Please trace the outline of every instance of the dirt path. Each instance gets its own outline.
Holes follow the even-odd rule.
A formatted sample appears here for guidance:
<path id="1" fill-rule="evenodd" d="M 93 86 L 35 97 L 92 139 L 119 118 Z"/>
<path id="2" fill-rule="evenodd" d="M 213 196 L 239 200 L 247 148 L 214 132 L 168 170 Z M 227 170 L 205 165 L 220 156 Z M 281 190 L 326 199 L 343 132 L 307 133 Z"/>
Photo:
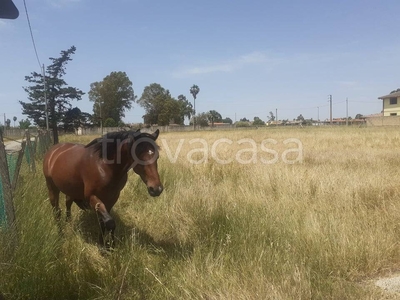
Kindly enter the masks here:
<path id="1" fill-rule="evenodd" d="M 375 280 L 375 285 L 381 288 L 387 292 L 393 294 L 398 294 L 400 300 L 400 274 L 396 274 L 394 275 L 389 277 L 381 278 L 376 281 Z"/>
<path id="2" fill-rule="evenodd" d="M 5 146 L 6 152 L 13 152 L 20 151 L 21 149 L 21 144 L 22 140 L 17 140 L 19 141 L 7 141 L 5 142 Z"/>

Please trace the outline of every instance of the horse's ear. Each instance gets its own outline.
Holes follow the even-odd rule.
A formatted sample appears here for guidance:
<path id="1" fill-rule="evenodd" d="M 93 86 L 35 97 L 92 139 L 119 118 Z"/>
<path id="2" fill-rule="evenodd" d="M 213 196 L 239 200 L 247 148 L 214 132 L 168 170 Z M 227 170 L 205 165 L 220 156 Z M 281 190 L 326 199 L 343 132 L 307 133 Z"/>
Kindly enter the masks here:
<path id="1" fill-rule="evenodd" d="M 158 129 L 151 135 L 155 138 L 153 139 L 156 140 L 158 138 L 159 134 L 159 129 Z"/>
<path id="2" fill-rule="evenodd" d="M 140 133 L 140 128 L 136 130 L 135 133 Z"/>

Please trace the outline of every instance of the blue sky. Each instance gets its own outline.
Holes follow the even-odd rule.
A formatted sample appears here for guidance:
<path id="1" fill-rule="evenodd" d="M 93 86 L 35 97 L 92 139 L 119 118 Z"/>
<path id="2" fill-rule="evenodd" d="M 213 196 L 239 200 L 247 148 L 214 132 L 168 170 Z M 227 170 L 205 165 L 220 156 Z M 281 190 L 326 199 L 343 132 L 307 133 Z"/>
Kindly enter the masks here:
<path id="1" fill-rule="evenodd" d="M 254 0 L 204 0 L 200 1 L 182 0 L 125 0 L 105 1 L 83 0 L 26 0 L 40 62 L 49 65 L 49 57 L 59 57 L 60 52 L 74 45 L 77 49 L 72 61 L 68 64 L 65 78 L 68 84 L 87 92 L 82 100 L 71 104 L 91 114 L 93 103 L 87 100 L 91 82 L 100 81 L 112 71 L 125 71 L 133 83 L 134 93 L 140 97 L 145 86 L 155 82 L 170 90 L 174 98 L 183 93 L 191 101 L 190 87 L 196 83 L 201 89 L 196 101 L 196 112 L 216 110 L 224 117 L 238 120 L 244 117 L 252 120 L 256 115 L 265 121 L 270 112 L 278 111 L 278 119 L 294 119 L 300 114 L 307 118 L 322 119 L 329 118 L 328 94 L 333 96 L 333 117 L 346 117 L 346 98 L 348 98 L 349 117 L 360 113 L 365 115 L 381 112 L 382 104 L 378 97 L 400 87 L 400 24 L 399 20 L 400 0 L 337 0 L 333 1 L 301 0 L 262 1 Z M 26 94 L 21 87 L 28 85 L 23 78 L 33 71 L 40 71 L 33 48 L 23 1 L 13 0 L 20 12 L 17 20 L 0 20 L 0 57 L 1 61 L 0 82 L 0 122 L 5 112 L 8 118 L 24 118 L 18 100 L 26 101 Z M 142 122 L 143 109 L 136 103 L 131 111 L 126 111 L 125 122 Z"/>

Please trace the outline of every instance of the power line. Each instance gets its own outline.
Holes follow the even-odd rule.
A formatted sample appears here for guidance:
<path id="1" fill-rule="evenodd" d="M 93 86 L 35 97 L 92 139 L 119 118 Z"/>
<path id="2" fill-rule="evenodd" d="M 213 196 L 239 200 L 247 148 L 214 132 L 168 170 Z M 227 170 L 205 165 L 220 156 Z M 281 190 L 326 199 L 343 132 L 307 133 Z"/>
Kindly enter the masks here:
<path id="1" fill-rule="evenodd" d="M 27 18 L 29 28 L 32 41 L 35 53 L 39 66 L 40 70 L 42 68 L 37 51 L 35 42 L 31 26 L 28 12 L 26 4 L 26 2 L 25 0 L 23 1 Z"/>
<path id="2" fill-rule="evenodd" d="M 317 109 L 319 106 L 319 108 L 328 106 L 330 104 L 326 104 L 324 105 L 314 106 L 310 107 L 306 107 L 290 108 L 277 108 L 280 110 L 304 110 Z"/>
<path id="3" fill-rule="evenodd" d="M 357 101 L 349 100 L 349 102 L 360 103 L 372 103 L 381 104 L 381 102 L 377 101 Z"/>

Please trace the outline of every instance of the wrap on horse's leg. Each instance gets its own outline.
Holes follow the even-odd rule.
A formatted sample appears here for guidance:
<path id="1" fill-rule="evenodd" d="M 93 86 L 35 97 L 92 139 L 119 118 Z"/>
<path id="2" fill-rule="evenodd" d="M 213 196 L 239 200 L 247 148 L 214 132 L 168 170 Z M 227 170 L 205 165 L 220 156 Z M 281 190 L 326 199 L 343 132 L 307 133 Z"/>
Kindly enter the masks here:
<path id="1" fill-rule="evenodd" d="M 90 205 L 96 212 L 101 230 L 99 237 L 99 244 L 107 247 L 108 248 L 112 248 L 114 245 L 114 232 L 116 227 L 115 220 L 111 216 L 107 210 L 103 202 L 96 196 L 92 195 L 90 198 Z M 110 232 L 110 239 L 109 241 L 105 239 L 106 232 Z"/>

